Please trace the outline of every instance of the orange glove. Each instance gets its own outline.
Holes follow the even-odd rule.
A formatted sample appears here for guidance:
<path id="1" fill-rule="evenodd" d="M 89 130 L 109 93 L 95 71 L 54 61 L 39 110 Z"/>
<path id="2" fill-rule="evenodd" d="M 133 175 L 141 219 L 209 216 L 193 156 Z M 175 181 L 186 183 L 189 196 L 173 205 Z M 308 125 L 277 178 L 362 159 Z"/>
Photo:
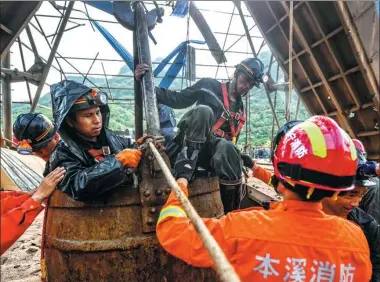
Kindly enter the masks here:
<path id="1" fill-rule="evenodd" d="M 140 161 L 142 156 L 142 152 L 136 149 L 126 149 L 115 155 L 117 156 L 115 156 L 123 165 L 124 166 L 132 168 L 136 168 L 138 165 Z"/>

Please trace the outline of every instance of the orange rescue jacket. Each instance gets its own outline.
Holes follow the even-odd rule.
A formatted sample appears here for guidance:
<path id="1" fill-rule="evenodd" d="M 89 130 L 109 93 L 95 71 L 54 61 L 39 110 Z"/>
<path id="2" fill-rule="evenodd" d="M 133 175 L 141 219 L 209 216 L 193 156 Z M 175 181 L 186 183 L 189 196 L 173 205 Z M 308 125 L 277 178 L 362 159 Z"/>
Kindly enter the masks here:
<path id="1" fill-rule="evenodd" d="M 253 176 L 259 179 L 265 183 L 269 185 L 271 185 L 271 178 L 272 174 L 268 171 L 262 167 L 260 166 L 255 167 L 257 168 L 252 168 Z"/>
<path id="2" fill-rule="evenodd" d="M 322 213 L 322 204 L 290 200 L 276 203 L 268 211 L 262 210 L 248 209 L 231 212 L 219 219 L 202 219 L 220 246 L 240 277 L 242 281 L 321 281 L 370 281 L 372 270 L 367 240 L 359 227 L 344 219 Z M 208 254 L 194 228 L 187 217 L 175 195 L 171 193 L 167 202 L 161 212 L 157 225 L 157 235 L 160 243 L 169 253 L 194 266 L 201 267 L 212 267 L 213 263 Z M 184 192 L 188 195 L 187 187 L 181 187 Z"/>
<path id="3" fill-rule="evenodd" d="M 30 195 L 23 192 L 15 191 L 5 191 L 0 193 L 1 199 L 1 245 L 0 254 L 3 254 L 25 231 L 32 223 L 36 217 L 43 209 L 41 205 L 33 200 Z"/>

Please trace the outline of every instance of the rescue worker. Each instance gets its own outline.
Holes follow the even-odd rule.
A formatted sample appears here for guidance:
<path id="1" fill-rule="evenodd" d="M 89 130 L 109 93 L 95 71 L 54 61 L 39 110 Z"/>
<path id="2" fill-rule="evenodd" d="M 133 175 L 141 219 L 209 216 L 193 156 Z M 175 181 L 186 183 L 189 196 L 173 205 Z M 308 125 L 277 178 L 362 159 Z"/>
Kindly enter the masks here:
<path id="1" fill-rule="evenodd" d="M 36 189 L 29 193 L 21 191 L 5 191 L 0 193 L 1 197 L 1 255 L 19 238 L 32 223 L 36 217 L 43 209 L 42 202 L 52 194 L 59 182 L 63 179 L 65 172 L 65 168 L 57 167 L 54 171 L 47 173 L 40 185 Z M 45 116 L 39 113 L 29 113 L 25 114 L 20 114 L 16 119 L 13 126 L 14 141 L 17 145 L 17 152 L 24 155 L 35 155 L 48 162 L 50 155 L 54 150 L 60 139 L 52 122 Z"/>
<path id="2" fill-rule="evenodd" d="M 331 118 L 320 116 L 315 116 L 295 126 L 281 139 L 274 152 L 275 187 L 284 196 L 284 201 L 272 204 L 268 211 L 253 208 L 233 212 L 218 219 L 208 218 L 203 220 L 209 230 L 221 247 L 242 281 L 313 281 L 370 281 L 372 273 L 368 245 L 364 235 L 358 226 L 347 220 L 325 214 L 322 210 L 322 200 L 327 197 L 335 197 L 339 192 L 352 190 L 357 166 L 357 155 L 351 139 Z M 187 218 L 178 200 L 172 192 L 159 216 L 156 232 L 161 245 L 171 254 L 196 267 L 211 267 L 213 264 L 196 231 Z M 175 168 L 178 172 L 178 184 L 187 196 L 187 185 L 193 174 L 195 165 L 193 158 L 188 158 L 185 151 L 178 156 Z"/>
<path id="3" fill-rule="evenodd" d="M 50 159 L 50 170 L 60 167 L 66 167 L 66 174 L 58 188 L 76 200 L 88 201 L 96 198 L 128 181 L 132 181 L 131 173 L 127 170 L 137 168 L 142 154 L 140 150 L 129 149 L 131 141 L 113 133 L 108 127 L 110 112 L 107 103 L 107 95 L 103 92 L 99 92 L 75 81 L 65 80 L 51 86 L 51 92 L 54 120 L 59 133 L 64 142 L 58 144 Z"/>
<path id="4" fill-rule="evenodd" d="M 0 193 L 1 197 L 1 255 L 19 238 L 32 223 L 36 217 L 43 209 L 42 202 L 52 194 L 59 182 L 63 179 L 65 172 L 64 168 L 58 167 L 50 173 L 45 171 L 45 177 L 41 183 L 36 189 L 29 193 L 21 191 L 5 191 Z M 39 113 L 27 113 L 25 114 L 20 114 L 16 119 L 13 126 L 14 141 L 17 145 L 17 153 L 25 155 L 35 155 L 48 162 L 51 154 L 55 149 L 60 140 L 60 138 L 53 123 L 45 116 Z"/>
<path id="5" fill-rule="evenodd" d="M 328 198 L 323 199 L 322 203 L 323 205 L 323 211 L 328 214 L 342 217 L 354 222 L 360 226 L 366 237 L 369 245 L 370 253 L 370 257 L 372 265 L 372 282 L 376 282 L 380 281 L 380 228 L 378 222 L 369 214 L 359 207 L 360 202 L 367 191 L 367 188 L 375 185 L 368 176 L 361 174 L 360 169 L 360 163 L 366 160 L 359 150 L 358 155 L 359 160 L 355 183 L 355 189 L 349 191 L 341 192 L 336 199 Z"/>
<path id="6" fill-rule="evenodd" d="M 28 113 L 24 114 L 20 114 L 16 119 L 13 126 L 14 140 L 13 140 L 17 145 L 17 153 L 24 155 L 36 155 L 48 163 L 50 156 L 55 149 L 58 143 L 62 142 L 56 128 L 49 118 L 40 113 Z M 45 169 L 44 175 L 50 173 Z"/>
<path id="7" fill-rule="evenodd" d="M 373 176 L 378 175 L 376 176 L 380 176 L 380 170 L 379 163 L 377 163 L 373 161 L 367 161 L 363 163 L 362 162 L 361 167 L 362 173 Z M 357 139 L 353 139 L 354 144 L 357 149 L 363 154 L 364 158 L 367 158 L 367 153 L 361 141 Z"/>
<path id="8" fill-rule="evenodd" d="M 44 178 L 38 188 L 31 193 L 27 193 L 22 191 L 4 191 L 0 192 L 1 200 L 1 244 L 0 255 L 2 255 L 11 245 L 15 243 L 18 239 L 33 222 L 37 216 L 43 209 L 42 202 L 52 194 L 59 182 L 63 179 L 65 172 L 65 168 L 58 167 Z"/>
<path id="9" fill-rule="evenodd" d="M 367 161 L 361 151 L 357 146 L 358 163 L 356 172 L 355 187 L 353 190 L 345 192 L 340 192 L 336 198 L 327 197 L 322 200 L 323 207 L 323 211 L 328 214 L 338 216 L 352 221 L 360 226 L 364 233 L 368 242 L 370 251 L 370 257 L 372 265 L 372 277 L 371 281 L 380 281 L 380 232 L 378 222 L 370 215 L 362 209 L 358 207 L 361 200 L 367 191 L 367 189 L 376 184 L 370 180 L 369 177 L 362 173 L 361 169 Z M 272 174 L 270 172 L 256 164 L 249 156 L 242 156 L 245 166 L 251 168 L 254 176 L 255 177 L 270 185 L 271 185 Z M 283 136 L 293 127 L 302 121 L 290 121 L 281 127 L 273 143 L 273 149 L 275 149 Z"/>
<path id="10" fill-rule="evenodd" d="M 173 140 L 167 147 L 168 155 L 173 162 L 183 147 L 187 147 L 189 157 L 194 150 L 200 150 L 198 162 L 199 166 L 206 170 L 215 173 L 220 179 L 221 196 L 225 213 L 238 208 L 240 203 L 241 191 L 242 168 L 240 151 L 235 145 L 240 132 L 246 122 L 246 113 L 242 98 L 255 86 L 259 87 L 264 78 L 264 64 L 258 59 L 249 58 L 238 64 L 231 82 L 223 83 L 211 78 L 203 78 L 193 85 L 178 92 L 162 88 L 155 88 L 158 103 L 177 109 L 186 108 L 196 104 L 194 108 L 188 111 L 177 125 L 179 132 Z M 140 81 L 142 75 L 150 69 L 146 64 L 136 65 L 135 74 L 135 80 Z"/>
<path id="11" fill-rule="evenodd" d="M 377 222 L 380 223 L 380 192 L 379 181 L 380 171 L 379 164 L 371 161 L 365 161 L 361 166 L 361 173 L 365 175 L 372 176 L 371 181 L 373 181 L 375 185 L 370 186 L 360 202 L 360 208 L 361 208 L 376 219 Z M 364 146 L 360 140 L 354 139 L 354 143 L 356 148 L 366 157 L 367 153 Z"/>

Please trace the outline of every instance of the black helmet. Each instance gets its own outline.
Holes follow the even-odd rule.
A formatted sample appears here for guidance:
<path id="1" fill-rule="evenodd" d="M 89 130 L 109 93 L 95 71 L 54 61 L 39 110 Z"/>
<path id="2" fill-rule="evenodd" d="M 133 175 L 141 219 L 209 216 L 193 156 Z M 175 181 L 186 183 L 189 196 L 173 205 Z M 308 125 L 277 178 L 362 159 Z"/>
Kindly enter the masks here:
<path id="1" fill-rule="evenodd" d="M 18 153 L 26 155 L 32 154 L 33 150 L 37 150 L 42 148 L 46 146 L 53 138 L 56 132 L 56 128 L 53 124 L 47 117 L 40 113 L 28 113 L 19 115 L 14 123 L 13 127 L 13 131 L 15 139 L 19 145 L 17 151 Z"/>
<path id="2" fill-rule="evenodd" d="M 98 107 L 107 105 L 107 95 L 106 93 L 102 91 L 98 92 L 94 89 L 90 89 L 92 90 L 90 91 L 79 98 L 77 99 L 71 108 L 70 111 L 72 113 L 83 110 L 95 107 Z"/>
<path id="3" fill-rule="evenodd" d="M 368 162 L 363 153 L 357 148 L 356 148 L 358 159 L 356 175 L 356 179 L 355 180 L 354 185 L 360 187 L 367 187 L 376 185 L 376 183 L 370 180 L 370 175 L 366 175 L 366 171 L 370 165 L 376 165 L 372 162 Z"/>
<path id="4" fill-rule="evenodd" d="M 250 58 L 243 60 L 241 63 L 236 66 L 237 71 L 239 71 L 243 72 L 253 81 L 254 85 L 258 87 L 260 83 L 261 82 L 265 82 L 263 81 L 264 73 L 264 65 L 261 60 L 260 60 L 256 58 Z"/>

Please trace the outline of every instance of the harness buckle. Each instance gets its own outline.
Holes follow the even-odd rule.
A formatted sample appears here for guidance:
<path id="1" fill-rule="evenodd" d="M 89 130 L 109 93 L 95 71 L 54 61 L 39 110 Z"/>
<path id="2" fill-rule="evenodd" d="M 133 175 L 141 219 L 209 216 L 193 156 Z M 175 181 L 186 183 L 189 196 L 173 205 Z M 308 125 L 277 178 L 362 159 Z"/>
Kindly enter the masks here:
<path id="1" fill-rule="evenodd" d="M 216 131 L 217 135 L 218 135 L 223 138 L 225 137 L 225 132 L 223 130 L 219 129 Z"/>
<path id="2" fill-rule="evenodd" d="M 227 121 L 230 119 L 228 115 L 227 115 L 225 111 L 223 111 L 221 117 L 222 118 L 226 120 Z"/>
<path id="3" fill-rule="evenodd" d="M 112 154 L 111 153 L 109 146 L 103 146 L 101 149 L 102 152 L 104 156 Z"/>

